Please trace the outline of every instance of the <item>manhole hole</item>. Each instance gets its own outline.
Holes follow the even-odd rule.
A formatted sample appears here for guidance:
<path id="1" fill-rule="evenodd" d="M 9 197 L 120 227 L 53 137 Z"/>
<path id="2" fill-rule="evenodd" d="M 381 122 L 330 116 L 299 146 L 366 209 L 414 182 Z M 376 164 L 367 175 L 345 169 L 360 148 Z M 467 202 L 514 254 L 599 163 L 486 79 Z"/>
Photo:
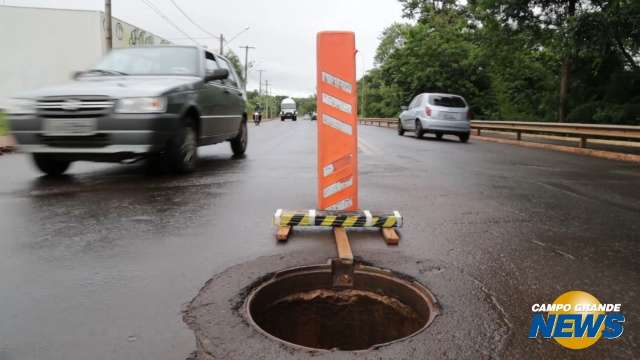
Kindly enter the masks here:
<path id="1" fill-rule="evenodd" d="M 416 282 L 396 276 L 391 272 L 368 266 L 356 265 L 354 271 L 354 288 L 342 289 L 332 287 L 331 265 L 319 265 L 285 270 L 259 286 L 249 296 L 246 303 L 249 322 L 268 336 L 291 345 L 312 349 L 364 350 L 398 341 L 412 336 L 427 328 L 439 311 L 435 298 L 425 287 Z"/>

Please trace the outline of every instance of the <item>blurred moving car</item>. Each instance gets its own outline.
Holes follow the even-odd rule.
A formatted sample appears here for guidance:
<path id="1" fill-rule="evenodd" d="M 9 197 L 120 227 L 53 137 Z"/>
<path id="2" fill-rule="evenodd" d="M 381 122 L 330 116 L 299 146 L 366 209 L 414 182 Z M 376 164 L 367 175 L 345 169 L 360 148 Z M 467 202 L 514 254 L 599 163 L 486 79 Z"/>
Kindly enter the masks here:
<path id="1" fill-rule="evenodd" d="M 246 99 L 234 70 L 226 58 L 197 47 L 187 46 L 161 46 L 112 50 L 94 69 L 75 74 L 73 81 L 66 84 L 25 93 L 12 100 L 8 109 L 10 126 L 21 151 L 31 153 L 37 167 L 46 174 L 59 175 L 65 172 L 72 162 L 81 160 L 105 162 L 116 162 L 152 156 L 175 172 L 188 172 L 195 169 L 197 161 L 197 147 L 229 140 L 234 155 L 245 153 L 248 139 L 245 108 Z"/>
<path id="2" fill-rule="evenodd" d="M 450 94 L 432 93 L 424 93 L 416 96 L 407 107 L 402 107 L 402 112 L 399 117 L 398 135 L 402 136 L 407 131 L 411 131 L 415 133 L 417 138 L 422 138 L 425 133 L 433 133 L 439 139 L 448 134 L 458 136 L 461 142 L 466 142 L 469 140 L 470 128 L 470 121 L 473 116 L 466 101 L 462 96 Z"/>
<path id="3" fill-rule="evenodd" d="M 291 98 L 285 98 L 281 103 L 281 111 L 280 113 L 281 121 L 284 121 L 286 119 L 292 119 L 293 121 L 297 121 L 297 111 L 296 102 Z"/>
<path id="4" fill-rule="evenodd" d="M 311 116 L 311 119 L 312 121 L 317 120 L 317 112 L 314 111 Z"/>

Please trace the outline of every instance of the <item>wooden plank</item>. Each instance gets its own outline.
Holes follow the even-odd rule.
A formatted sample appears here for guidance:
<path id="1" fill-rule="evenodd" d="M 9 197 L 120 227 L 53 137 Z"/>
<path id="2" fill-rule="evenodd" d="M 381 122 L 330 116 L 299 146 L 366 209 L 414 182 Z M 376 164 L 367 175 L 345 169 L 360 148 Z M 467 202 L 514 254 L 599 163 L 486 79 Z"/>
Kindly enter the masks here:
<path id="1" fill-rule="evenodd" d="M 287 241 L 290 235 L 292 230 L 292 226 L 281 226 L 283 227 L 279 227 L 276 236 L 277 240 L 283 242 Z"/>
<path id="2" fill-rule="evenodd" d="M 353 260 L 353 255 L 345 228 L 341 227 L 333 227 L 337 247 L 338 255 L 339 259 Z"/>
<path id="3" fill-rule="evenodd" d="M 398 234 L 394 228 L 382 228 L 382 234 L 384 238 L 387 245 L 391 245 L 394 246 L 399 244 L 400 239 Z"/>

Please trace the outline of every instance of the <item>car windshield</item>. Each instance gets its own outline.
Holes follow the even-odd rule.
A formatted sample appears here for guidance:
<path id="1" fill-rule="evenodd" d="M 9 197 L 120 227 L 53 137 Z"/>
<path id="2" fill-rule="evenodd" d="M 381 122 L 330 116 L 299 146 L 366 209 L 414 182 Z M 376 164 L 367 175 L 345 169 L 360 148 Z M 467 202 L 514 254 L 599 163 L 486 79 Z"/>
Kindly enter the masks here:
<path id="1" fill-rule="evenodd" d="M 106 56 L 102 60 L 94 69 L 102 71 L 122 73 L 130 75 L 196 75 L 198 66 L 197 59 L 197 49 L 186 47 L 163 47 L 153 48 L 134 48 L 113 50 Z"/>
<path id="2" fill-rule="evenodd" d="M 462 108 L 466 107 L 466 104 L 462 98 L 455 96 L 431 96 L 430 100 L 430 104 L 436 106 L 448 107 L 453 108 Z"/>

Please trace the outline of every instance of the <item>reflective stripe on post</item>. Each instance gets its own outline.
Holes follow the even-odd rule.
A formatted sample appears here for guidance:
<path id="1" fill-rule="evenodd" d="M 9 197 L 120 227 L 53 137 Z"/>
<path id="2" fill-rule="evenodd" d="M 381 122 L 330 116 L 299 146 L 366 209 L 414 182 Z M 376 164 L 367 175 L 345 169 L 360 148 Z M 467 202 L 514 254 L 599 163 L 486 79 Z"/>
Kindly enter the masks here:
<path id="1" fill-rule="evenodd" d="M 325 210 L 350 211 L 358 209 L 357 134 L 357 103 L 355 34 L 351 32 L 320 32 L 317 36 L 317 64 L 318 164 L 318 199 L 319 209 Z"/>

